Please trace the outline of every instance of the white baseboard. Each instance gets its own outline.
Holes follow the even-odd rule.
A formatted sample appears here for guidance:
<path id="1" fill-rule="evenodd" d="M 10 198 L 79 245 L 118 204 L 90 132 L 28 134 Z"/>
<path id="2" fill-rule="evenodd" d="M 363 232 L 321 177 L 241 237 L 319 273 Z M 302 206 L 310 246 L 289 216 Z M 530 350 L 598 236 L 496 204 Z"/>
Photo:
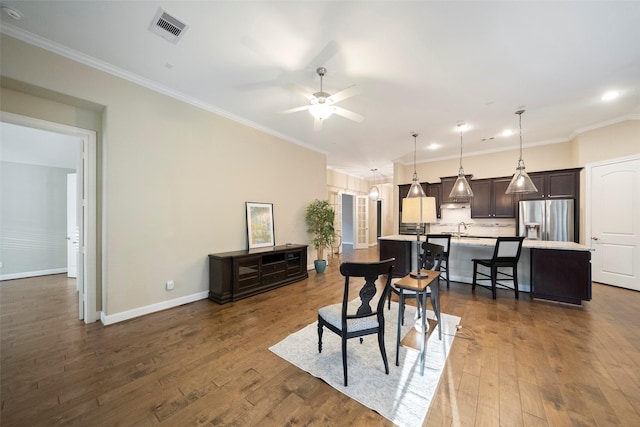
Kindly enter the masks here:
<path id="1" fill-rule="evenodd" d="M 106 326 L 141 316 L 149 314 L 204 299 L 208 298 L 209 290 L 158 303 L 149 305 L 126 311 L 109 315 L 105 315 L 103 311 L 100 316 L 102 323 Z"/>
<path id="2" fill-rule="evenodd" d="M 25 272 L 15 273 L 0 275 L 0 280 L 9 280 L 25 278 L 41 276 L 57 274 L 66 273 L 68 268 L 58 268 L 56 269 L 52 269 L 46 270 Z"/>

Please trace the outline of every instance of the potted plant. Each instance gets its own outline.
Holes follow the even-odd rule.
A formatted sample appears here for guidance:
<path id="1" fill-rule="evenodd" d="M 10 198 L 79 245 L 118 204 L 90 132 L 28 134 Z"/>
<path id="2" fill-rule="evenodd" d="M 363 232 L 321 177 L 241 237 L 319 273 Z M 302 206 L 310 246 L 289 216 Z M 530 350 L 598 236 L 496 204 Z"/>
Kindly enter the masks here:
<path id="1" fill-rule="evenodd" d="M 326 267 L 326 261 L 324 258 L 324 249 L 331 246 L 334 243 L 336 235 L 335 236 L 334 222 L 335 212 L 327 200 L 319 200 L 317 199 L 308 205 L 305 219 L 308 226 L 308 230 L 313 236 L 311 244 L 315 247 L 317 254 L 317 258 L 314 262 L 316 272 L 323 273 Z"/>

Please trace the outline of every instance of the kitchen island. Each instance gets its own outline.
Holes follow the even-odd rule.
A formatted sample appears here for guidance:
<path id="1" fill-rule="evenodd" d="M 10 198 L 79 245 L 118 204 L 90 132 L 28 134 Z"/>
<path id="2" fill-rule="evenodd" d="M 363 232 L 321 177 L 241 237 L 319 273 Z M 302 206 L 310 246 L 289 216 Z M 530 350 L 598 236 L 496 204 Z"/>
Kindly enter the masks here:
<path id="1" fill-rule="evenodd" d="M 580 305 L 582 301 L 591 299 L 591 256 L 589 247 L 572 242 L 524 240 L 518 267 L 519 290 L 531 293 L 532 297 Z M 496 238 L 463 236 L 460 238 L 452 237 L 450 250 L 448 271 L 452 281 L 471 284 L 473 280 L 473 259 L 482 258 L 491 259 L 496 242 Z M 380 237 L 380 259 L 395 257 L 394 275 L 401 277 L 415 269 L 417 264 L 417 241 L 415 235 L 391 235 Z M 425 242 L 425 236 L 421 236 L 421 242 Z"/>

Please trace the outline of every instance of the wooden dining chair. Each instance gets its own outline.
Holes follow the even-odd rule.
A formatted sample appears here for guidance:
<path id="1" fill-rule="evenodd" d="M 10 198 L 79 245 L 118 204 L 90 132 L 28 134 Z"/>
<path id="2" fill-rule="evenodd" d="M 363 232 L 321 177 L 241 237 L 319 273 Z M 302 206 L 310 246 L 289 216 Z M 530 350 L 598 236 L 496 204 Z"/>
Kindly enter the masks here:
<path id="1" fill-rule="evenodd" d="M 324 326 L 341 337 L 344 384 L 348 386 L 347 375 L 347 340 L 359 336 L 361 344 L 365 335 L 377 334 L 380 351 L 384 363 L 385 373 L 389 373 L 388 362 L 384 342 L 384 331 L 385 327 L 384 314 L 384 301 L 389 293 L 393 267 L 395 259 L 391 258 L 383 261 L 367 263 L 345 262 L 340 265 L 340 272 L 345 277 L 342 302 L 323 307 L 318 310 L 318 351 L 322 353 L 322 339 Z M 363 283 L 355 288 L 351 282 L 363 277 Z M 376 285 L 376 280 L 383 275 L 384 285 Z M 349 288 L 353 288 L 351 293 Z"/>

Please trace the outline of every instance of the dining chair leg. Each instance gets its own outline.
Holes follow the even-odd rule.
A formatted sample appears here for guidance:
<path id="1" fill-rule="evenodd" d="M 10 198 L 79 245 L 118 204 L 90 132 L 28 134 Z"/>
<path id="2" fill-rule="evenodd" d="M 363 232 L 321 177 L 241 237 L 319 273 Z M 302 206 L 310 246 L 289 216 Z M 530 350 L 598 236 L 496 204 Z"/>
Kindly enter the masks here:
<path id="1" fill-rule="evenodd" d="M 492 295 L 493 299 L 497 299 L 497 283 L 496 285 L 497 279 L 497 267 L 492 266 L 491 269 L 491 277 Z"/>
<path id="2" fill-rule="evenodd" d="M 472 291 L 475 291 L 476 284 L 477 266 L 478 265 L 476 261 L 474 261 L 473 270 L 473 276 L 472 287 Z"/>
<path id="3" fill-rule="evenodd" d="M 515 292 L 515 298 L 518 299 L 519 299 L 519 290 L 517 278 L 517 265 L 512 267 L 513 276 L 513 280 Z"/>
<path id="4" fill-rule="evenodd" d="M 385 346 L 384 343 L 384 328 L 381 328 L 378 334 L 378 341 L 380 350 L 383 360 L 385 368 L 385 373 L 389 375 L 389 368 L 388 363 Z"/>
<path id="5" fill-rule="evenodd" d="M 345 387 L 348 385 L 347 380 L 347 339 L 344 337 L 342 337 L 342 353 L 343 365 L 344 379 L 344 383 Z"/>

